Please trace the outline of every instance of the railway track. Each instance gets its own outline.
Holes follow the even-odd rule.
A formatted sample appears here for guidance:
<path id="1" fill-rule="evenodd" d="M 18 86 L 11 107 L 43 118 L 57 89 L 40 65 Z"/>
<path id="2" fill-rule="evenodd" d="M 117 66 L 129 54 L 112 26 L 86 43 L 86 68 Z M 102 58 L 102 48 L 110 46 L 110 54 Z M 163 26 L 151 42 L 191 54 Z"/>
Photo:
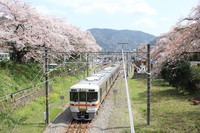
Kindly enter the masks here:
<path id="1" fill-rule="evenodd" d="M 72 119 L 70 123 L 63 133 L 87 133 L 87 130 L 92 122 L 93 121 L 79 121 Z M 120 77 L 122 75 L 121 71 L 120 74 L 116 77 Z M 112 85 L 111 88 L 110 87 L 109 92 L 112 88 Z M 100 106 L 99 111 L 101 108 Z M 109 93 L 108 91 L 107 95 Z M 104 103 L 105 102 L 101 103 L 104 104 Z M 117 79 L 118 81 L 118 78 Z M 107 97 L 106 98 L 107 100 Z"/>
<path id="2" fill-rule="evenodd" d="M 87 133 L 87 129 L 90 125 L 91 121 L 78 121 L 73 119 L 65 132 L 64 130 L 64 133 Z"/>

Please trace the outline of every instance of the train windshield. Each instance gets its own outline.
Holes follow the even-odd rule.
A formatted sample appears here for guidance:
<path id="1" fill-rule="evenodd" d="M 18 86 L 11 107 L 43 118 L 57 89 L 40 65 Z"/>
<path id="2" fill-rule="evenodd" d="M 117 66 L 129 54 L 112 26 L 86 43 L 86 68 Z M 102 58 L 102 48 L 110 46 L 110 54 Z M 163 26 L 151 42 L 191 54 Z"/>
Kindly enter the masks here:
<path id="1" fill-rule="evenodd" d="M 97 101 L 97 92 L 88 92 L 87 95 L 87 101 L 89 102 L 93 102 Z"/>
<path id="2" fill-rule="evenodd" d="M 84 102 L 86 101 L 86 92 L 79 92 L 79 101 Z"/>
<path id="3" fill-rule="evenodd" d="M 79 100 L 81 102 L 86 102 L 86 97 L 87 97 L 87 103 L 88 102 L 93 102 L 97 101 L 98 97 L 98 96 L 97 92 L 87 92 L 87 96 L 86 95 L 86 92 L 70 92 L 70 101 L 75 101 L 75 102 Z"/>
<path id="4" fill-rule="evenodd" d="M 78 101 L 78 92 L 70 92 L 70 101 Z"/>

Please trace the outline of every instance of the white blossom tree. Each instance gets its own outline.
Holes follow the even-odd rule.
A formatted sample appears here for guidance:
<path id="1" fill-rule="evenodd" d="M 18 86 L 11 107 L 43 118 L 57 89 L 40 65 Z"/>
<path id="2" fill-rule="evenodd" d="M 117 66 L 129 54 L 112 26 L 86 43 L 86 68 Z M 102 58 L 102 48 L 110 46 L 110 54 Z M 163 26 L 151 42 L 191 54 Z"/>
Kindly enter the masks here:
<path id="1" fill-rule="evenodd" d="M 154 61 L 154 71 L 153 71 L 155 76 L 159 73 L 161 69 L 164 62 L 169 61 L 175 61 L 178 59 L 183 58 L 185 52 L 189 52 L 200 51 L 200 5 L 197 5 L 197 7 L 193 9 L 192 10 L 188 17 L 183 19 L 174 26 L 169 32 L 164 34 L 160 36 L 153 50 L 152 51 L 152 57 Z"/>
<path id="2" fill-rule="evenodd" d="M 56 18 L 51 16 L 47 16 L 41 15 L 37 12 L 35 8 L 28 3 L 26 3 L 21 0 L 0 0 L 0 43 L 1 47 L 7 48 L 11 47 L 14 52 L 18 54 L 18 58 L 21 60 L 23 58 L 27 59 L 34 58 L 42 52 L 33 50 L 35 48 L 39 46 L 43 46 L 45 44 L 49 47 L 54 51 L 61 52 L 68 52 L 72 51 L 74 52 L 93 51 L 97 51 L 101 50 L 101 49 L 91 34 L 87 31 L 83 31 L 76 27 L 68 23 L 67 23 L 65 19 Z"/>

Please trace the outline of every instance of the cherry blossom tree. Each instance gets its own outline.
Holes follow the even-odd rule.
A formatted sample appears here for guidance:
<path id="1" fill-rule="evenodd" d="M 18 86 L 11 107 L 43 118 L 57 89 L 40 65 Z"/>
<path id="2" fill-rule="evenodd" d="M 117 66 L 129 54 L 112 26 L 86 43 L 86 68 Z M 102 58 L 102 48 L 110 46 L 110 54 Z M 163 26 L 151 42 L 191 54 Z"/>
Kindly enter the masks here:
<path id="1" fill-rule="evenodd" d="M 200 5 L 197 5 L 197 7 L 193 8 L 187 18 L 182 19 L 167 33 L 161 35 L 158 40 L 153 50 L 152 51 L 152 58 L 154 61 L 154 67 L 153 69 L 154 75 L 158 75 L 161 69 L 164 62 L 175 61 L 181 58 L 185 58 L 184 54 L 185 52 L 189 52 L 200 51 Z"/>
<path id="2" fill-rule="evenodd" d="M 83 31 L 76 27 L 68 23 L 67 23 L 65 19 L 57 18 L 50 16 L 45 16 L 38 13 L 35 8 L 28 3 L 26 3 L 21 0 L 0 0 L 0 43 L 1 47 L 8 48 L 12 48 L 13 51 L 18 54 L 17 58 L 31 59 L 35 59 L 37 55 L 42 53 L 40 51 L 33 49 L 44 45 L 48 46 L 52 51 L 63 52 L 67 52 L 74 51 L 72 52 L 93 51 L 97 51 L 101 50 L 101 49 L 91 34 L 87 31 Z"/>

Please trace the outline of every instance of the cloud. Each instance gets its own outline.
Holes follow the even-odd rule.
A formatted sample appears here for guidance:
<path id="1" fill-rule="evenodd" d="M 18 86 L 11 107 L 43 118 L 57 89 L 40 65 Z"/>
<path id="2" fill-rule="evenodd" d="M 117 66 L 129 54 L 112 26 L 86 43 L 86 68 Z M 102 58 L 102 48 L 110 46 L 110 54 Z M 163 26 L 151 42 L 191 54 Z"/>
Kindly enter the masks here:
<path id="1" fill-rule="evenodd" d="M 143 18 L 133 23 L 133 25 L 137 26 L 142 25 L 146 25 L 150 27 L 155 27 L 156 24 L 152 19 L 148 18 Z"/>
<path id="2" fill-rule="evenodd" d="M 59 10 L 51 10 L 45 6 L 35 6 L 38 12 L 42 13 L 42 14 L 47 15 L 58 14 L 56 15 L 60 14 L 58 15 L 63 15 L 66 13 Z"/>
<path id="3" fill-rule="evenodd" d="M 170 21 L 170 19 L 165 17 L 161 17 L 160 20 L 163 21 Z"/>
<path id="4" fill-rule="evenodd" d="M 76 9 L 74 10 L 80 13 L 93 13 L 97 11 L 101 11 L 112 14 L 115 13 L 125 13 L 129 14 L 138 13 L 143 13 L 149 15 L 153 15 L 157 12 L 145 1 L 147 0 L 58 0 L 46 0 L 46 1 L 61 5 L 66 7 L 70 7 Z"/>

